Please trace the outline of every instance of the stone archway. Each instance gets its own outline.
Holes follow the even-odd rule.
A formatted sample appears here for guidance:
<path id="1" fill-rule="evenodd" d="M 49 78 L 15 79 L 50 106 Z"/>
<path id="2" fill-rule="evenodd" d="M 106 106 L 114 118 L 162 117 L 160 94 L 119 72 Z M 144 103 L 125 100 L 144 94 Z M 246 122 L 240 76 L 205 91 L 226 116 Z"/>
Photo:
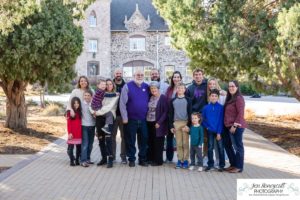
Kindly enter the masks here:
<path id="1" fill-rule="evenodd" d="M 144 71 L 145 77 L 145 81 L 149 81 L 150 79 L 150 72 L 153 67 L 154 69 L 154 64 L 150 62 L 143 60 L 134 60 L 127 62 L 122 65 L 123 69 L 123 76 L 125 80 L 131 80 L 133 77 L 133 75 L 136 70 L 140 70 Z"/>

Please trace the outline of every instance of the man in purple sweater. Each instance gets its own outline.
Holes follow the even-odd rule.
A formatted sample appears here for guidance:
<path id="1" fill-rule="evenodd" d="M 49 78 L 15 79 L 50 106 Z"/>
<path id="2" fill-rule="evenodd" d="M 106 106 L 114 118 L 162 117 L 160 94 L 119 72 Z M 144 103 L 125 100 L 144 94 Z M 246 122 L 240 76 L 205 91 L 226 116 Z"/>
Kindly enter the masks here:
<path id="1" fill-rule="evenodd" d="M 143 166 L 147 166 L 146 157 L 148 145 L 148 133 L 147 128 L 146 117 L 148 109 L 149 94 L 149 87 L 144 81 L 144 75 L 142 71 L 138 70 L 134 73 L 134 80 L 127 83 L 122 89 L 120 100 L 120 110 L 123 121 L 124 127 L 124 131 L 126 140 L 126 150 L 130 168 L 131 167 L 134 167 L 136 158 L 135 156 L 136 152 L 136 146 L 135 148 L 136 138 L 136 134 L 138 134 L 138 145 L 139 151 L 138 155 L 139 159 L 139 165 Z"/>

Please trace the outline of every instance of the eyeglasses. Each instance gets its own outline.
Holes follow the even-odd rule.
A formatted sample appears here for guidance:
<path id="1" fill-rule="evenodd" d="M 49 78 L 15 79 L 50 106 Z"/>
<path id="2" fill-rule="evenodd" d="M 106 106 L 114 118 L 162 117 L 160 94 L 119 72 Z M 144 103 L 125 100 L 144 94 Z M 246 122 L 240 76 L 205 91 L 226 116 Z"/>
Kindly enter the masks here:
<path id="1" fill-rule="evenodd" d="M 234 85 L 230 85 L 227 87 L 232 88 L 237 87 Z"/>
<path id="2" fill-rule="evenodd" d="M 142 74 L 136 74 L 136 76 L 145 76 Z"/>

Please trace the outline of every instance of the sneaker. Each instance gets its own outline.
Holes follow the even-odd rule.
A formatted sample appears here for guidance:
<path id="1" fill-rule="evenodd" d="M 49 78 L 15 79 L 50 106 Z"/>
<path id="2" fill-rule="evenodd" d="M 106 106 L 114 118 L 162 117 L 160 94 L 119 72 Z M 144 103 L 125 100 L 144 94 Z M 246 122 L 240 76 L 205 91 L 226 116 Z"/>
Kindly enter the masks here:
<path id="1" fill-rule="evenodd" d="M 122 159 L 121 164 L 125 164 L 126 165 L 127 164 L 127 160 L 126 159 Z"/>
<path id="2" fill-rule="evenodd" d="M 111 133 L 108 127 L 104 126 L 106 127 L 101 128 L 101 130 L 107 134 L 111 134 Z"/>
<path id="3" fill-rule="evenodd" d="M 211 167 L 206 167 L 205 170 L 205 172 L 207 172 L 211 170 Z"/>
<path id="4" fill-rule="evenodd" d="M 89 167 L 88 163 L 86 162 L 84 162 L 80 164 L 82 165 L 80 166 L 85 167 Z"/>
<path id="5" fill-rule="evenodd" d="M 219 172 L 223 172 L 224 170 L 224 168 L 223 167 L 219 167 L 218 170 Z"/>
<path id="6" fill-rule="evenodd" d="M 182 168 L 184 169 L 188 169 L 189 165 L 188 161 L 186 159 L 183 163 Z"/>
<path id="7" fill-rule="evenodd" d="M 191 171 L 195 169 L 195 167 L 196 166 L 192 165 L 189 167 L 189 171 L 190 169 Z"/>
<path id="8" fill-rule="evenodd" d="M 203 167 L 199 167 L 197 171 L 200 172 L 204 171 L 203 170 Z"/>
<path id="9" fill-rule="evenodd" d="M 129 161 L 129 167 L 135 167 L 135 162 L 133 161 Z"/>
<path id="10" fill-rule="evenodd" d="M 180 160 L 178 160 L 178 161 L 175 168 L 177 169 L 182 168 L 182 164 Z"/>
<path id="11" fill-rule="evenodd" d="M 89 160 L 85 163 L 89 164 L 93 164 L 95 163 Z"/>

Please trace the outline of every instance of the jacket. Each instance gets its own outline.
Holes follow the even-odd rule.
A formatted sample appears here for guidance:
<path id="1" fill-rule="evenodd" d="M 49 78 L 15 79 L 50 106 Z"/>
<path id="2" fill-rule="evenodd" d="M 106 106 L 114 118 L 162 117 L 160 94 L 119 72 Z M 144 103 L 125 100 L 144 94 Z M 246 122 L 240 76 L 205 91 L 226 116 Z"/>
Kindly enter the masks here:
<path id="1" fill-rule="evenodd" d="M 210 103 L 203 108 L 202 113 L 202 119 L 203 117 L 202 123 L 203 127 L 207 129 L 208 131 L 213 132 L 219 134 L 221 134 L 223 130 L 223 119 L 224 111 L 223 107 L 220 103 L 216 102 L 215 104 L 211 103 Z"/>

